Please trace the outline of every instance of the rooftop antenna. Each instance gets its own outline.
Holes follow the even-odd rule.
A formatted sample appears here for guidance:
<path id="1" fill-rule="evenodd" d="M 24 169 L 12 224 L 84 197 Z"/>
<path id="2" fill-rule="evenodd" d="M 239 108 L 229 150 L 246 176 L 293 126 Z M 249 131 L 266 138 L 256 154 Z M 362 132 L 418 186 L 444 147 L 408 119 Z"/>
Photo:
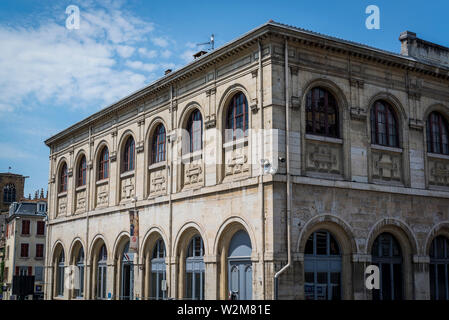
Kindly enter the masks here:
<path id="1" fill-rule="evenodd" d="M 207 50 L 212 51 L 214 50 L 214 34 L 212 34 L 210 38 L 210 41 L 209 42 L 201 43 L 197 44 L 197 46 L 206 45 L 210 45 L 210 48 Z"/>

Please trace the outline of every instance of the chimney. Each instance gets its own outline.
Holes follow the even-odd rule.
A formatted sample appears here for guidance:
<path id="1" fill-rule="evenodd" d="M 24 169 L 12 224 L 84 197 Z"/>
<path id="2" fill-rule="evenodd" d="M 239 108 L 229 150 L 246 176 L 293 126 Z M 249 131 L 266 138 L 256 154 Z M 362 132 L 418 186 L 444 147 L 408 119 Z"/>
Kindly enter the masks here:
<path id="1" fill-rule="evenodd" d="M 164 75 L 167 75 L 172 72 L 172 69 L 167 69 L 166 71 L 165 69 Z"/>
<path id="2" fill-rule="evenodd" d="M 418 60 L 429 63 L 449 67 L 449 48 L 424 40 L 417 37 L 416 33 L 409 31 L 405 31 L 400 34 L 399 40 L 401 41 L 401 50 L 400 54 L 404 56 L 412 57 Z"/>
<path id="3" fill-rule="evenodd" d="M 196 59 L 206 54 L 207 54 L 207 52 L 203 50 L 202 50 L 198 52 L 193 55 L 194 59 Z"/>

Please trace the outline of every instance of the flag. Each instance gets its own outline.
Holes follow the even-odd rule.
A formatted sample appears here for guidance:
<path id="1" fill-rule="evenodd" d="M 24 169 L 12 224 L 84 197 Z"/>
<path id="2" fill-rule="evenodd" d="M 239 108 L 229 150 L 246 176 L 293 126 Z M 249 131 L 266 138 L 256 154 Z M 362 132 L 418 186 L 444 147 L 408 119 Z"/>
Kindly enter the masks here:
<path id="1" fill-rule="evenodd" d="M 129 252 L 132 252 L 137 253 L 138 251 L 138 247 L 139 227 L 139 219 L 138 210 L 131 210 L 129 211 L 130 223 L 130 239 Z"/>

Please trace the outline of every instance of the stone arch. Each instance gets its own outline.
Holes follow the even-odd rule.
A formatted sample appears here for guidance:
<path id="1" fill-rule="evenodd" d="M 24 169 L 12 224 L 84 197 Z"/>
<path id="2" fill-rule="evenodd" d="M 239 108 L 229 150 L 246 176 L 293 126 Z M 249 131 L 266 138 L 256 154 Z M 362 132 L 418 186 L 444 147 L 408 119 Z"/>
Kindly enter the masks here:
<path id="1" fill-rule="evenodd" d="M 399 139 L 399 147 L 404 149 L 404 146 L 408 144 L 408 135 L 406 134 L 408 126 L 408 117 L 403 105 L 398 97 L 388 92 L 384 91 L 380 91 L 374 95 L 368 100 L 368 104 L 366 108 L 367 112 L 367 119 L 368 119 L 366 128 L 370 143 L 372 143 L 371 130 L 371 110 L 375 102 L 380 100 L 385 101 L 392 106 L 395 112 L 397 120 Z"/>
<path id="2" fill-rule="evenodd" d="M 184 129 L 185 130 L 187 123 L 188 118 L 192 112 L 196 109 L 198 109 L 201 114 L 201 115 L 203 122 L 203 133 L 204 131 L 205 113 L 203 109 L 199 103 L 195 101 L 191 101 L 184 107 L 180 114 L 178 121 L 178 128 Z"/>
<path id="3" fill-rule="evenodd" d="M 158 240 L 160 239 L 164 242 L 165 248 L 166 253 L 169 252 L 168 244 L 166 235 L 160 227 L 151 227 L 144 236 L 142 248 L 139 256 L 141 264 L 145 266 L 143 275 L 142 280 L 142 286 L 141 290 L 144 298 L 150 298 L 151 278 L 151 261 L 154 248 Z M 170 262 L 166 260 L 166 266 Z M 172 288 L 167 288 L 170 290 Z"/>
<path id="4" fill-rule="evenodd" d="M 296 246 L 296 251 L 300 253 L 304 253 L 306 243 L 309 237 L 312 233 L 321 229 L 328 230 L 337 240 L 344 255 L 350 255 L 359 253 L 359 252 L 351 226 L 341 218 L 334 215 L 324 214 L 315 217 L 309 220 L 304 226 L 299 234 Z"/>
<path id="5" fill-rule="evenodd" d="M 87 291 L 88 299 L 93 299 L 97 298 L 97 276 L 98 278 L 97 269 L 100 250 L 104 244 L 107 254 L 107 260 L 110 261 L 111 259 L 111 253 L 107 243 L 103 235 L 102 234 L 98 234 L 93 237 L 91 244 L 89 248 L 88 257 L 88 261 L 91 267 L 89 271 L 90 277 L 90 285 Z"/>
<path id="6" fill-rule="evenodd" d="M 80 237 L 75 237 L 77 238 L 74 238 L 70 246 L 69 253 L 69 258 L 68 263 L 71 265 L 73 265 L 75 261 L 77 255 L 80 248 L 83 248 L 85 255 L 85 260 L 86 258 L 86 252 L 85 245 L 83 241 Z"/>
<path id="7" fill-rule="evenodd" d="M 350 225 L 341 218 L 334 215 L 325 214 L 314 217 L 305 224 L 299 235 L 297 242 L 296 251 L 301 254 L 304 255 L 306 243 L 310 236 L 315 232 L 320 230 L 324 230 L 330 233 L 336 240 L 340 248 L 341 254 L 341 261 L 342 265 L 341 272 L 342 299 L 349 300 L 353 298 L 353 287 L 352 256 L 359 252 L 355 239 L 354 234 Z M 304 271 L 300 276 L 304 283 L 305 276 Z"/>
<path id="8" fill-rule="evenodd" d="M 449 124 L 449 106 L 445 105 L 442 103 L 436 103 L 429 106 L 425 109 L 422 117 L 424 126 L 430 113 L 435 111 L 440 113 L 448 122 Z"/>
<path id="9" fill-rule="evenodd" d="M 58 296 L 57 292 L 58 278 L 58 261 L 61 254 L 62 253 L 64 260 L 64 266 L 67 266 L 67 252 L 65 247 L 63 243 L 59 238 L 58 240 L 56 240 L 52 247 L 51 264 L 52 269 L 51 276 L 52 281 L 51 282 L 51 296 L 52 298 Z"/>
<path id="10" fill-rule="evenodd" d="M 371 254 L 371 248 L 377 236 L 384 232 L 388 232 L 395 236 L 401 246 L 402 251 L 403 253 L 407 252 L 411 255 L 415 255 L 419 253 L 418 250 L 419 246 L 417 241 L 410 227 L 404 222 L 396 218 L 384 218 L 376 223 L 370 230 L 368 235 L 366 244 L 365 249 L 365 254 Z"/>
<path id="11" fill-rule="evenodd" d="M 175 240 L 174 253 L 172 256 L 176 258 L 176 268 L 175 272 L 177 281 L 176 280 L 177 285 L 176 292 L 172 292 L 176 297 L 180 299 L 184 298 L 185 292 L 184 293 L 185 266 L 185 262 L 187 254 L 188 246 L 192 238 L 196 235 L 200 235 L 203 241 L 205 255 L 209 252 L 208 247 L 208 242 L 205 236 L 204 230 L 199 224 L 192 222 L 184 224 L 178 232 Z"/>
<path id="12" fill-rule="evenodd" d="M 123 254 L 126 245 L 130 240 L 130 236 L 128 231 L 122 231 L 117 237 L 115 241 L 112 255 L 113 259 L 114 275 L 114 286 L 113 284 L 114 292 L 114 298 L 119 300 L 121 289 L 122 270 L 121 266 Z M 137 260 L 133 260 L 133 265 L 138 264 Z"/>
<path id="13" fill-rule="evenodd" d="M 302 91 L 301 105 L 306 107 L 306 96 L 310 90 L 316 87 L 321 87 L 328 90 L 333 94 L 336 99 L 338 104 L 339 122 L 339 126 L 340 138 L 344 137 L 343 136 L 343 121 L 345 112 L 347 112 L 349 104 L 346 95 L 339 85 L 338 85 L 333 81 L 329 79 L 325 78 L 316 78 L 309 81 L 303 86 Z"/>
<path id="14" fill-rule="evenodd" d="M 448 238 L 449 240 L 449 221 L 445 221 L 439 223 L 432 228 L 428 234 L 425 240 L 422 255 L 429 255 L 430 249 L 432 242 L 436 237 L 440 236 L 444 236 Z"/>
<path id="15" fill-rule="evenodd" d="M 222 300 L 227 300 L 228 277 L 229 277 L 227 268 L 228 264 L 228 256 L 229 246 L 234 236 L 238 231 L 244 231 L 249 236 L 252 250 L 251 260 L 257 260 L 257 251 L 255 235 L 253 231 L 243 218 L 234 216 L 226 219 L 220 227 L 217 233 L 214 244 L 214 254 L 218 263 L 217 266 L 217 279 L 219 286 L 218 298 Z"/>
<path id="16" fill-rule="evenodd" d="M 248 127 L 251 128 L 251 111 L 250 107 L 252 100 L 252 96 L 251 98 L 250 93 L 245 86 L 239 83 L 234 84 L 229 86 L 223 93 L 220 98 L 217 110 L 217 122 L 220 126 L 219 129 L 223 130 L 225 126 L 225 121 L 226 117 L 227 109 L 232 97 L 238 93 L 243 93 L 247 99 L 248 105 L 249 122 Z"/>
<path id="17" fill-rule="evenodd" d="M 418 254 L 418 244 L 416 239 L 408 225 L 396 218 L 384 218 L 376 223 L 371 229 L 367 238 L 366 253 L 371 256 L 372 247 L 375 240 L 381 233 L 390 233 L 398 242 L 401 249 L 403 262 L 403 286 L 404 298 L 408 300 L 414 298 L 413 266 L 413 257 Z"/>
<path id="18" fill-rule="evenodd" d="M 93 159 L 93 167 L 95 178 L 94 180 L 96 181 L 98 177 L 98 173 L 100 157 L 102 152 L 105 147 L 108 149 L 109 157 L 110 159 L 111 151 L 111 150 L 107 141 L 105 140 L 101 140 L 96 147 Z"/>

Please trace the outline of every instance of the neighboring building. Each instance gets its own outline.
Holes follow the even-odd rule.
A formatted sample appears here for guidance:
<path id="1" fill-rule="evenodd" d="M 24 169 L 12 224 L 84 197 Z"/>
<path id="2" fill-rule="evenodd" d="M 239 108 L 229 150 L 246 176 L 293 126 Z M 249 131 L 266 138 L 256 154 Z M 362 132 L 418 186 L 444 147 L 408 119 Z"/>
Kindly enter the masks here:
<path id="1" fill-rule="evenodd" d="M 33 200 L 25 200 L 21 202 L 15 202 L 11 204 L 6 227 L 6 242 L 4 276 L 4 282 L 6 286 L 6 290 L 3 294 L 4 299 L 11 299 L 13 294 L 12 289 L 13 276 L 16 275 L 34 276 L 34 295 L 28 299 L 43 299 L 44 279 L 44 260 L 46 248 L 46 226 L 47 198 Z"/>
<path id="2" fill-rule="evenodd" d="M 0 286 L 3 287 L 3 277 L 2 279 L 4 263 L 5 243 L 6 221 L 11 203 L 18 201 L 23 198 L 24 192 L 24 185 L 26 177 L 18 174 L 8 173 L 0 173 Z"/>
<path id="3" fill-rule="evenodd" d="M 275 297 L 275 274 L 291 262 L 278 277 L 278 294 L 281 299 L 448 299 L 449 231 L 449 49 L 420 39 L 410 32 L 401 33 L 401 55 L 270 21 L 220 48 L 196 58 L 193 62 L 64 130 L 46 141 L 50 149 L 49 193 L 49 249 L 46 258 L 46 299 L 158 299 L 170 297 L 180 299 L 219 299 L 238 298 L 271 299 Z M 376 263 L 382 270 L 381 289 L 373 292 L 365 288 L 365 267 Z M 135 207 L 139 210 L 138 252 L 130 255 L 130 218 L 127 212 Z M 64 286 L 64 272 L 68 266 L 80 269 L 76 291 Z M 248 129 L 266 129 L 264 137 L 238 131 Z"/>

